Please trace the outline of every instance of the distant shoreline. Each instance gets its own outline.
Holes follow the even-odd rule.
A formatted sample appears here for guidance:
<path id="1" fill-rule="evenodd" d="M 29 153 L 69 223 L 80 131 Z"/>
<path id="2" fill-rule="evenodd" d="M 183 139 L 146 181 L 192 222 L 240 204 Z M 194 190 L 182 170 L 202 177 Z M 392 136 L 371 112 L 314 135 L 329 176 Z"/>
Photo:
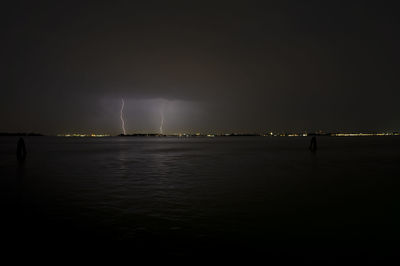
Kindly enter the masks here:
<path id="1" fill-rule="evenodd" d="M 39 133 L 19 133 L 0 132 L 0 136 L 38 136 L 61 137 L 65 137 L 80 138 L 84 137 L 88 138 L 111 137 L 155 137 L 184 138 L 207 137 L 211 138 L 216 137 L 307 137 L 311 136 L 330 137 L 363 137 L 386 136 L 400 136 L 400 132 L 373 133 L 268 133 L 264 134 L 246 133 L 237 133 L 215 134 L 202 134 L 198 133 L 194 134 L 169 134 L 149 133 L 121 134 L 117 135 L 101 134 L 66 134 L 50 135 L 46 135 Z"/>
<path id="2" fill-rule="evenodd" d="M 45 135 L 38 133 L 12 133 L 4 132 L 0 132 L 0 136 L 45 136 Z"/>

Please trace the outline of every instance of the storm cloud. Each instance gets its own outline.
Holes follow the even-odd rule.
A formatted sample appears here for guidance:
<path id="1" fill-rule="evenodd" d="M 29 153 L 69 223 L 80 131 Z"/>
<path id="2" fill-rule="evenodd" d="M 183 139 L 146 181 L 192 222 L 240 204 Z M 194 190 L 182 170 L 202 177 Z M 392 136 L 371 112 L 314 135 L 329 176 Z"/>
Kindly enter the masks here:
<path id="1" fill-rule="evenodd" d="M 129 132 L 158 131 L 161 105 L 166 105 L 165 129 L 167 133 L 180 132 L 218 132 L 305 131 L 321 130 L 332 131 L 363 131 L 398 130 L 400 126 L 400 114 L 396 108 L 399 96 L 399 21 L 394 1 L 245 1 L 236 4 L 231 1 L 145 1 L 141 3 L 134 1 L 14 1 L 4 7 L 2 13 L 1 74 L 0 131 L 34 131 L 53 134 L 77 131 L 88 132 L 121 133 L 119 114 L 121 96 L 126 100 L 126 115 Z"/>

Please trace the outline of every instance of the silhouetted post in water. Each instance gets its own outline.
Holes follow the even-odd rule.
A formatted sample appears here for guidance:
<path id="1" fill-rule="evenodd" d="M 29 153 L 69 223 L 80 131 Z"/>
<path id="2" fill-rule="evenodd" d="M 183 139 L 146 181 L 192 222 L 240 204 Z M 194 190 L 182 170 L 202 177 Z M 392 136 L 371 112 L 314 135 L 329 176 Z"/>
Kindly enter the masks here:
<path id="1" fill-rule="evenodd" d="M 18 141 L 17 148 L 17 158 L 19 162 L 24 162 L 26 157 L 27 152 L 26 151 L 25 143 L 23 139 L 24 138 L 20 138 Z"/>
<path id="2" fill-rule="evenodd" d="M 309 147 L 310 151 L 315 152 L 317 148 L 316 137 L 317 136 L 313 136 L 311 140 L 310 146 Z"/>

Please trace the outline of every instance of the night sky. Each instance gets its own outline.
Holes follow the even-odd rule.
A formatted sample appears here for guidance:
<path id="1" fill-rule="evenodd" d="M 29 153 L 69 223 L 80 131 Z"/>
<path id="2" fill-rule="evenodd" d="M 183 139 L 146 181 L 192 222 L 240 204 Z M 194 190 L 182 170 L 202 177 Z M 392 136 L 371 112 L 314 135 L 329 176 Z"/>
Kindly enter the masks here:
<path id="1" fill-rule="evenodd" d="M 106 1 L 9 1 L 1 7 L 1 63 L 0 132 L 40 132 L 46 134 L 74 132 L 120 134 L 121 130 L 120 116 L 121 96 L 124 100 L 127 132 L 158 132 L 163 112 L 165 133 L 186 132 L 254 132 L 277 131 L 371 131 L 400 130 L 400 115 L 398 104 L 400 93 L 400 53 L 399 10 L 394 1 L 242 1 L 238 4 L 231 1 Z"/>

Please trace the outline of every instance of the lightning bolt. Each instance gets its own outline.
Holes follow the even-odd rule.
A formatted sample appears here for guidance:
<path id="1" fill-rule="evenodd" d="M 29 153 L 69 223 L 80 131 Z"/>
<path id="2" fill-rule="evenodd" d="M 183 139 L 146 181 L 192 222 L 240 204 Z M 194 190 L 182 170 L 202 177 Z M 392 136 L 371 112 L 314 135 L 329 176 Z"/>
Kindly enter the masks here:
<path id="1" fill-rule="evenodd" d="M 123 116 L 123 112 L 125 103 L 123 98 L 121 98 L 122 102 L 122 104 L 120 112 L 120 117 L 122 125 L 123 134 L 126 135 L 125 124 L 125 122 Z"/>
<path id="2" fill-rule="evenodd" d="M 160 134 L 163 135 L 163 130 L 164 118 L 164 114 L 162 109 L 160 113 L 161 115 L 161 119 L 160 130 Z"/>

